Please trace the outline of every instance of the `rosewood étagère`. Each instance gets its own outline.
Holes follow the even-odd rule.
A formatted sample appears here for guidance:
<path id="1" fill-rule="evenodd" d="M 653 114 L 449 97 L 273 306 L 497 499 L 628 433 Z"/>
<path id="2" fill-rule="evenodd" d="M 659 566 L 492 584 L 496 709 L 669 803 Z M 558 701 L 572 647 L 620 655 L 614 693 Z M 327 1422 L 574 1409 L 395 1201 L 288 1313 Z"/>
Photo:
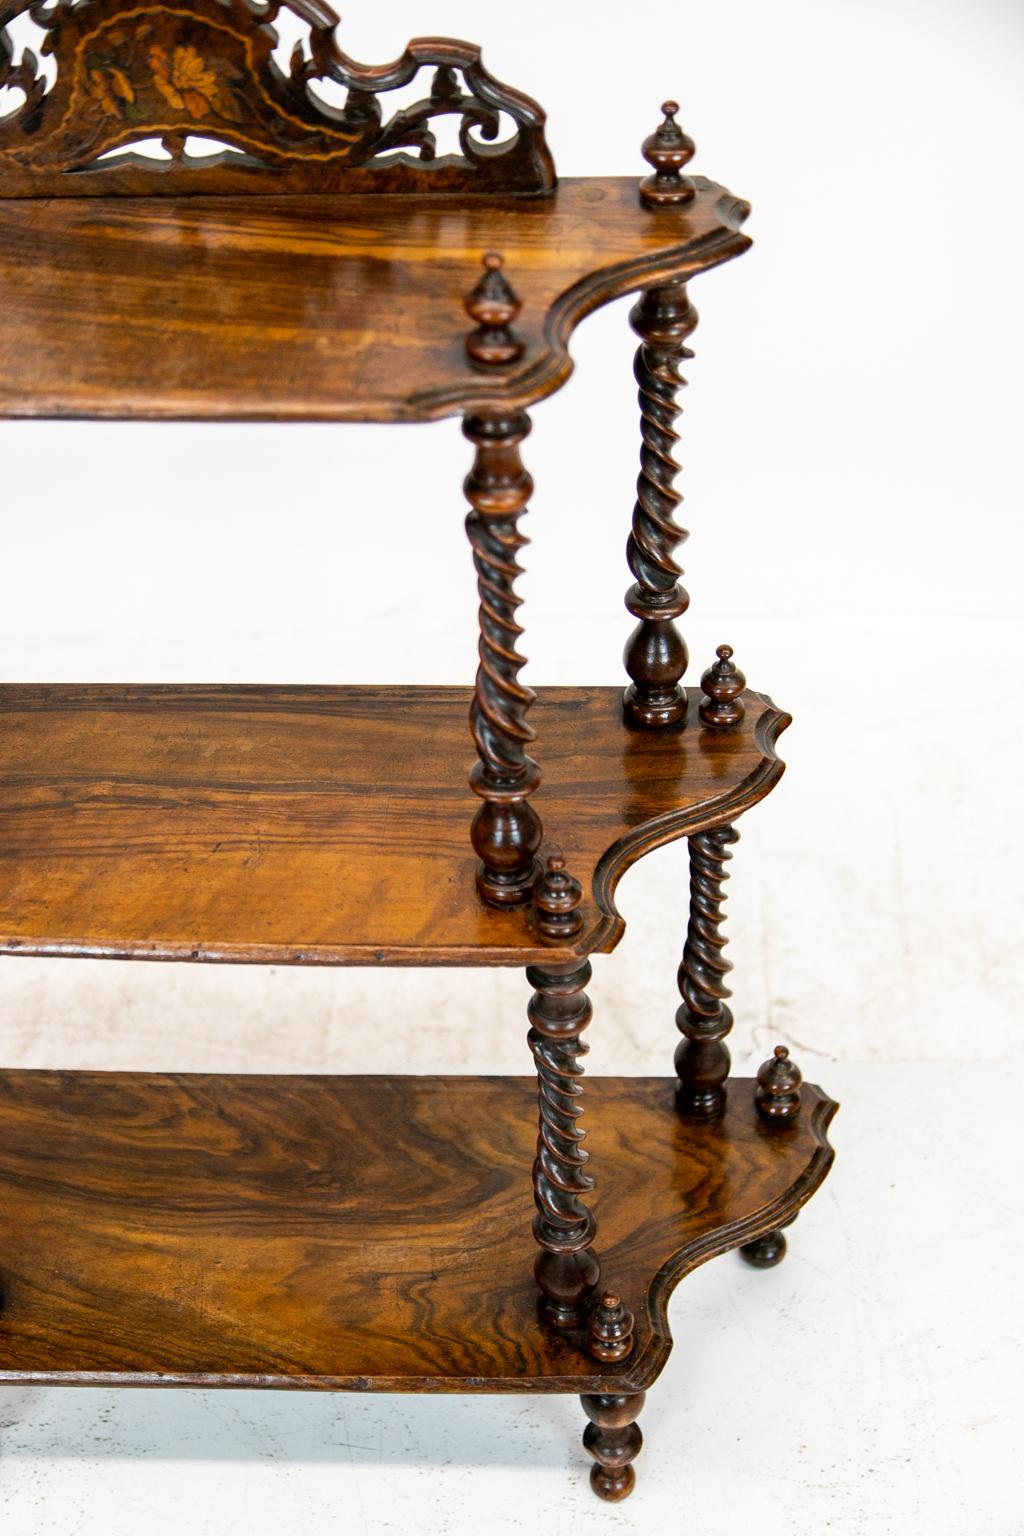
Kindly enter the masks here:
<path id="1" fill-rule="evenodd" d="M 9 417 L 423 422 L 459 414 L 472 450 L 467 528 L 479 584 L 479 667 L 474 688 L 6 686 L 0 689 L 0 946 L 6 954 L 252 963 L 526 966 L 535 1078 L 280 1077 L 36 1071 L 0 1072 L 0 1380 L 9 1382 L 580 1393 L 595 1492 L 613 1502 L 633 1490 L 642 1400 L 668 1356 L 667 1300 L 681 1276 L 733 1247 L 762 1268 L 782 1259 L 786 1228 L 829 1171 L 831 1103 L 778 1047 L 755 1080 L 731 1079 L 724 892 L 738 821 L 781 777 L 775 742 L 789 718 L 748 686 L 727 644 L 688 689 L 676 479 L 680 374 L 697 320 L 687 282 L 746 249 L 746 203 L 687 168 L 695 150 L 670 102 L 644 146 L 646 178 L 557 180 L 538 104 L 494 79 L 470 44 L 421 38 L 390 66 L 364 67 L 339 49 L 336 17 L 318 0 L 59 1 L 33 6 L 0 3 L 0 413 Z M 594 308 L 632 292 L 642 461 L 628 541 L 626 688 L 526 688 L 517 585 L 532 483 L 521 453 L 533 407 L 567 381 L 571 331 Z M 691 874 L 673 1077 L 582 1081 L 592 953 L 611 951 L 624 930 L 614 897 L 621 874 L 649 849 L 688 838 Z"/>

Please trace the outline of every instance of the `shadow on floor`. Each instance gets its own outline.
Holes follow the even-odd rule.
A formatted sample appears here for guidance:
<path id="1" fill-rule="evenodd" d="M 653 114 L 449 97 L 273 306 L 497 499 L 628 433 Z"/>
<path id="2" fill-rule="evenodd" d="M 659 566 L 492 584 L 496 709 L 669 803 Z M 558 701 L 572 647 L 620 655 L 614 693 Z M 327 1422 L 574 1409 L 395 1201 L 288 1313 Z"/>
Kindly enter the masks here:
<path id="1" fill-rule="evenodd" d="M 355 1397 L 349 1394 L 171 1389 L 18 1388 L 0 1388 L 0 1458 L 21 1458 L 212 1461 L 308 1463 L 431 1464 L 562 1466 L 577 1456 L 585 1419 L 576 1397 L 485 1395 L 456 1397 L 400 1396 Z"/>

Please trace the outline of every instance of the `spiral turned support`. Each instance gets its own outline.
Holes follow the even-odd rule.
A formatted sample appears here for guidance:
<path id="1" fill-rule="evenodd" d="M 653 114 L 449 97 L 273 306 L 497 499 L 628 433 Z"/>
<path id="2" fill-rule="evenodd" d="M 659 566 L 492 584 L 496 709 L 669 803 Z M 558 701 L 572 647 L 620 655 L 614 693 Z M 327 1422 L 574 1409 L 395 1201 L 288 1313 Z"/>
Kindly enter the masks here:
<path id="1" fill-rule="evenodd" d="M 639 621 L 624 650 L 624 666 L 632 681 L 624 696 L 626 719 L 636 727 L 668 727 L 685 719 L 686 696 L 680 682 L 688 663 L 687 647 L 674 621 L 687 611 L 690 599 L 678 580 L 682 573 L 673 552 L 689 536 L 673 517 L 682 499 L 674 485 L 680 467 L 673 454 L 679 437 L 674 425 L 681 410 L 676 393 L 686 382 L 679 373 L 679 363 L 695 354 L 684 344 L 699 322 L 697 312 L 690 302 L 685 284 L 677 282 L 646 291 L 631 313 L 631 324 L 642 340 L 635 360 L 642 428 L 641 466 L 627 558 L 635 582 L 626 595 L 626 607 Z"/>
<path id="2" fill-rule="evenodd" d="M 525 716 L 536 695 L 518 681 L 526 659 L 517 648 L 523 631 L 516 618 L 521 602 L 514 585 L 522 570 L 518 555 L 527 542 L 517 527 L 532 492 L 532 481 L 521 461 L 520 445 L 531 429 L 527 414 L 520 412 L 468 416 L 463 430 L 476 449 L 474 466 L 464 485 L 472 510 L 465 524 L 473 551 L 479 591 L 479 664 L 469 722 L 479 758 L 470 775 L 470 785 L 482 801 L 472 823 L 471 839 L 481 863 L 477 873 L 478 890 L 487 902 L 503 907 L 528 900 L 540 869 L 535 856 L 542 840 L 541 823 L 528 798 L 540 783 L 540 770 L 525 750 L 536 736 Z"/>
<path id="3" fill-rule="evenodd" d="M 690 916 L 678 982 L 683 1001 L 675 1020 L 684 1037 L 675 1054 L 675 1067 L 678 1075 L 677 1102 L 680 1111 L 689 1118 L 707 1120 L 718 1116 L 725 1107 L 725 1083 L 730 1069 L 730 1055 L 724 1041 L 732 1027 L 733 1016 L 725 1000 L 732 995 L 724 980 L 733 967 L 723 954 L 727 939 L 723 931 L 724 883 L 729 877 L 724 864 L 733 857 L 729 848 L 739 840 L 739 833 L 729 825 L 698 833 L 690 839 Z"/>
<path id="4" fill-rule="evenodd" d="M 586 1135 L 577 1122 L 582 1112 L 579 1058 L 589 1049 L 580 1039 L 593 1014 L 585 989 L 592 974 L 587 961 L 578 966 L 530 967 L 526 977 L 535 990 L 529 1006 L 529 1041 L 536 1063 L 539 1093 L 539 1133 L 533 1177 L 537 1214 L 532 1228 L 541 1250 L 533 1270 L 541 1293 L 541 1315 L 559 1329 L 586 1326 L 587 1306 L 599 1276 L 599 1264 L 591 1249 L 596 1230 L 595 1218 L 585 1202 L 595 1185 L 587 1170 L 588 1155 L 582 1144 Z"/>

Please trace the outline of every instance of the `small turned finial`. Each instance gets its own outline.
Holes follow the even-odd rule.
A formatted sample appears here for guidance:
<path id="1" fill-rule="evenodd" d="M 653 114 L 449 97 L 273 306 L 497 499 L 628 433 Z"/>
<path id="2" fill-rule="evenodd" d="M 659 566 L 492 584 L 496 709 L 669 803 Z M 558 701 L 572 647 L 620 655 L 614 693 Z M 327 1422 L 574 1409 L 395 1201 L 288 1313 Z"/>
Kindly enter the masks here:
<path id="1" fill-rule="evenodd" d="M 678 104 L 670 100 L 663 103 L 664 120 L 656 131 L 644 141 L 642 149 L 644 157 L 656 173 L 641 184 L 640 194 L 642 202 L 648 207 L 657 208 L 680 206 L 690 202 L 695 194 L 695 184 L 691 178 L 682 174 L 682 168 L 692 159 L 695 152 L 695 144 L 677 123 Z"/>
<path id="2" fill-rule="evenodd" d="M 718 661 L 702 674 L 701 684 L 704 695 L 699 711 L 702 722 L 710 728 L 727 728 L 740 723 L 744 719 L 745 711 L 741 696 L 746 686 L 746 677 L 732 661 L 733 649 L 727 645 L 722 645 L 717 648 Z"/>
<path id="3" fill-rule="evenodd" d="M 567 872 L 565 857 L 555 854 L 547 859 L 546 868 L 534 887 L 533 900 L 537 915 L 537 928 L 545 939 L 555 942 L 571 940 L 581 931 L 584 922 L 583 915 L 579 910 L 583 894 L 581 884 Z"/>
<path id="4" fill-rule="evenodd" d="M 634 1341 L 633 1337 L 634 1315 L 613 1292 L 605 1292 L 593 1305 L 589 1314 L 587 1347 L 590 1354 L 600 1361 L 606 1363 L 614 1363 L 623 1360 L 632 1352 Z"/>
<path id="5" fill-rule="evenodd" d="M 790 1060 L 788 1048 L 779 1044 L 770 1059 L 763 1064 L 758 1073 L 755 1100 L 760 1115 L 771 1124 L 785 1123 L 795 1118 L 799 1113 L 801 1101 L 800 1089 L 802 1075 L 798 1067 Z"/>
<path id="6" fill-rule="evenodd" d="M 465 303 L 466 312 L 478 327 L 466 338 L 466 350 L 472 362 L 488 368 L 511 364 L 523 356 L 524 344 L 510 328 L 522 309 L 522 305 L 503 271 L 503 257 L 495 252 L 488 252 L 483 259 L 484 273 Z"/>

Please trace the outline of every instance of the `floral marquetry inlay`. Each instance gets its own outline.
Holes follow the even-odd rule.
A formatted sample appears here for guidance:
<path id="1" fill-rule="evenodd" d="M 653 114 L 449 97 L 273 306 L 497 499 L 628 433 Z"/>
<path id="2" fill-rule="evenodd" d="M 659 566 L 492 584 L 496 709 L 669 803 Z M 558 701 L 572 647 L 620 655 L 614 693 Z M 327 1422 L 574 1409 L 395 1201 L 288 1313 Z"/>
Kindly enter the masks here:
<path id="1" fill-rule="evenodd" d="M 393 65 L 362 67 L 340 52 L 335 39 L 337 17 L 317 0 L 290 0 L 287 9 L 305 30 L 285 67 L 276 54 L 280 38 L 274 24 L 285 8 L 275 0 L 264 8 L 249 0 L 181 0 L 181 4 L 126 4 L 119 0 L 57 0 L 51 5 L 0 4 L 0 88 L 7 87 L 7 114 L 0 118 L 0 196 L 249 190 L 268 181 L 291 191 L 436 190 L 545 193 L 554 186 L 554 172 L 543 134 L 544 114 L 532 100 L 496 82 L 484 69 L 475 46 L 443 39 L 415 40 Z M 44 34 L 40 52 L 53 58 L 57 76 L 50 87 L 31 48 L 17 52 L 7 28 L 26 13 Z M 441 117 L 457 119 L 460 153 L 438 158 L 434 126 Z M 416 82 L 425 75 L 423 98 L 385 114 L 387 94 Z M 196 159 L 186 154 L 186 140 L 193 134 L 223 142 L 224 154 Z M 130 153 L 133 144 L 160 139 L 172 158 L 161 161 Z"/>

